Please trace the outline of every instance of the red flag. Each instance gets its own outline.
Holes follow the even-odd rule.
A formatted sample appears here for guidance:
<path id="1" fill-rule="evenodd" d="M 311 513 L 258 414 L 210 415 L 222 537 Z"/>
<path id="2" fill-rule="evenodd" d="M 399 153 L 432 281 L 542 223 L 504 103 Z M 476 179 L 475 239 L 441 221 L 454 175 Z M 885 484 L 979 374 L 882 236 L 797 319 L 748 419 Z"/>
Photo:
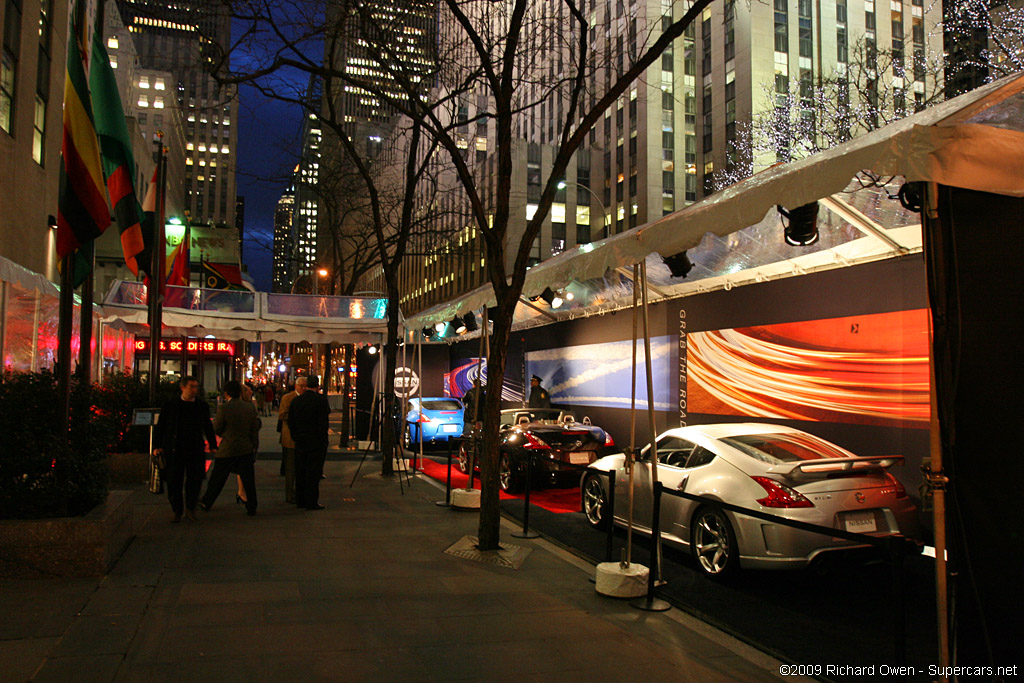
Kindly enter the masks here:
<path id="1" fill-rule="evenodd" d="M 190 249 L 190 226 L 186 225 L 184 235 L 181 242 L 177 245 L 171 255 L 171 259 L 166 284 L 169 286 L 188 287 L 190 284 L 190 265 L 189 261 Z"/>

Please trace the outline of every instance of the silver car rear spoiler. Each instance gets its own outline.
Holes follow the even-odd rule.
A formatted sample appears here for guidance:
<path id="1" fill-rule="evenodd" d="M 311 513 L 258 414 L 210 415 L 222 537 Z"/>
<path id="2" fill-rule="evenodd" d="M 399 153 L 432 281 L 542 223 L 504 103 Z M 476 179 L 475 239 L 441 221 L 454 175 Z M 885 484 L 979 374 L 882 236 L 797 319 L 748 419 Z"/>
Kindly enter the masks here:
<path id="1" fill-rule="evenodd" d="M 777 465 L 769 469 L 768 473 L 781 475 L 787 478 L 795 480 L 807 480 L 838 473 L 854 474 L 877 471 L 888 468 L 905 460 L 903 455 L 887 455 L 885 456 L 859 456 L 855 458 L 838 458 L 822 459 Z"/>

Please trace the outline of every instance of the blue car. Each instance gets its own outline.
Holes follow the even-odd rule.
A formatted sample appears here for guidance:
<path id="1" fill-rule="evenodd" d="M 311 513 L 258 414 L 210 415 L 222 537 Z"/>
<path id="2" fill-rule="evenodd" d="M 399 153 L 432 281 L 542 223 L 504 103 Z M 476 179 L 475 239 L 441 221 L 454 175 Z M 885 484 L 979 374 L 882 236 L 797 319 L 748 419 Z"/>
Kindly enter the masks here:
<path id="1" fill-rule="evenodd" d="M 407 447 L 419 443 L 421 430 L 424 444 L 448 441 L 449 436 L 461 436 L 464 428 L 464 406 L 458 399 L 445 397 L 439 398 L 413 398 L 409 400 L 409 411 L 406 416 L 407 429 L 405 438 Z"/>

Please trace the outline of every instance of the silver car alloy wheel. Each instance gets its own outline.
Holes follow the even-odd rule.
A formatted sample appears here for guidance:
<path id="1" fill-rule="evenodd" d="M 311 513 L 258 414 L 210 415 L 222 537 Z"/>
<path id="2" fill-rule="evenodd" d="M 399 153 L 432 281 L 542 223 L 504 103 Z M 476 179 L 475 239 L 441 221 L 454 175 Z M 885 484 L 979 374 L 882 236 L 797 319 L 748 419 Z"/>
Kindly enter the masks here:
<path id="1" fill-rule="evenodd" d="M 723 513 L 714 509 L 707 509 L 700 512 L 696 520 L 694 531 L 694 553 L 705 572 L 711 575 L 719 575 L 729 569 L 731 556 L 736 551 L 732 546 L 732 535 Z"/>
<path id="2" fill-rule="evenodd" d="M 499 483 L 501 490 L 508 492 L 512 484 L 512 479 L 511 464 L 508 455 L 503 454 L 500 456 L 499 471 Z"/>
<path id="3" fill-rule="evenodd" d="M 604 488 L 598 477 L 593 475 L 588 475 L 583 486 L 583 510 L 590 524 L 595 527 L 601 526 L 604 520 L 605 496 Z"/>

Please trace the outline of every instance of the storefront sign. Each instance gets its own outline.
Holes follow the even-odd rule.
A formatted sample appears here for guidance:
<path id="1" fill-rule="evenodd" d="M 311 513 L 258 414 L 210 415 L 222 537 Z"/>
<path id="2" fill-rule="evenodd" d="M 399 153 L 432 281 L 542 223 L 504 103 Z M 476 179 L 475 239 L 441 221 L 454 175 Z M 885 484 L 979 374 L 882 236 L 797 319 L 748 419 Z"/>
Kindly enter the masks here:
<path id="1" fill-rule="evenodd" d="M 182 353 L 183 349 L 192 354 L 196 354 L 201 351 L 207 355 L 234 356 L 235 350 L 235 342 L 212 339 L 166 339 L 159 342 L 159 348 L 161 352 L 176 353 Z M 135 343 L 135 353 L 144 353 L 148 351 L 149 339 L 136 338 Z"/>

